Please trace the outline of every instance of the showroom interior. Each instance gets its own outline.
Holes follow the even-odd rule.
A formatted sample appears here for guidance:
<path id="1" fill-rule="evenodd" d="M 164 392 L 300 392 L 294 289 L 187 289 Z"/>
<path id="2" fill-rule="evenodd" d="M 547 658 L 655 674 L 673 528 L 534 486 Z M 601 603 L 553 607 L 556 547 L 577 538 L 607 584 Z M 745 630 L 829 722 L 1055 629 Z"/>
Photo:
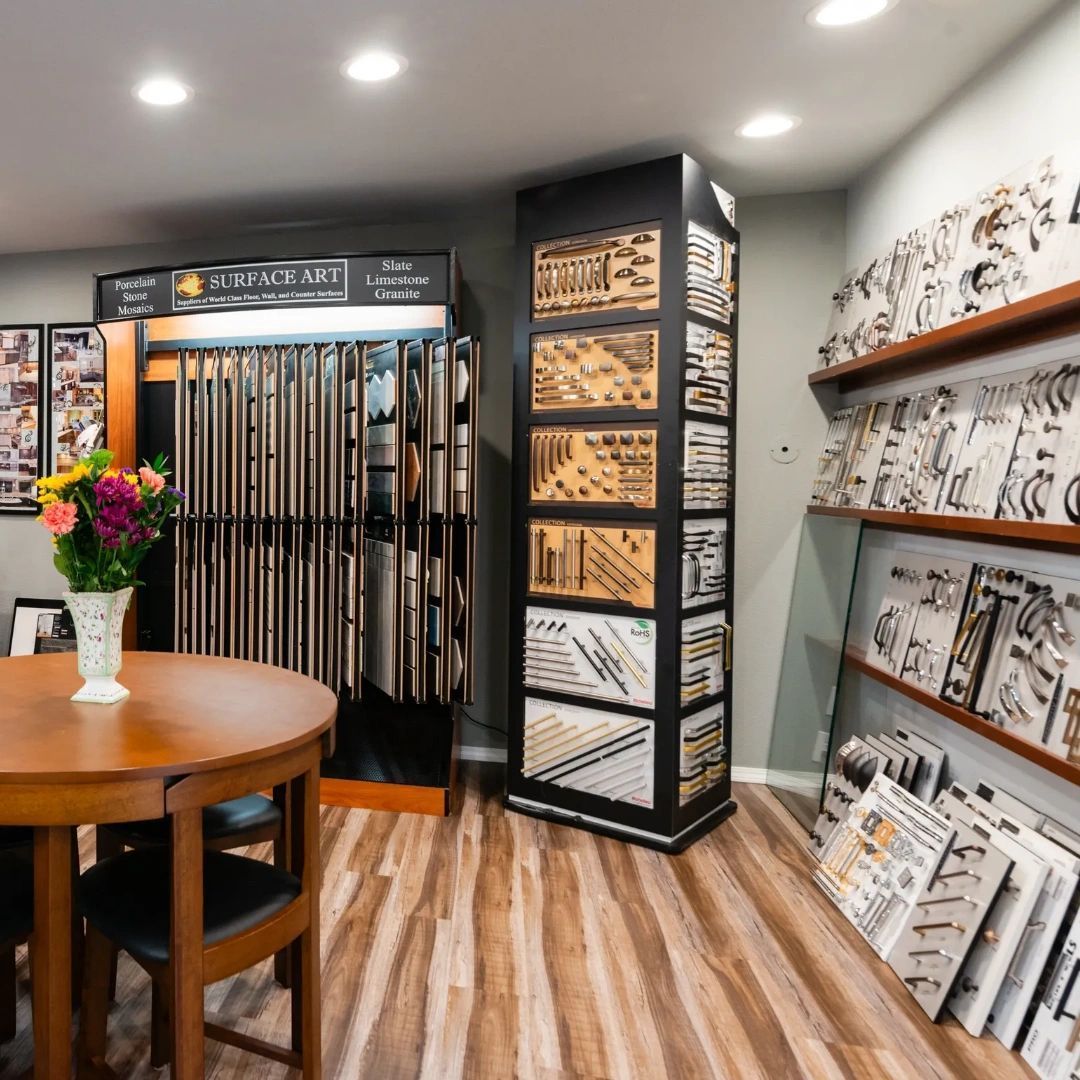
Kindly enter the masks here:
<path id="1" fill-rule="evenodd" d="M 520 5 L 210 3 L 87 5 L 55 0 L 5 17 L 5 164 L 0 170 L 0 874 L 0 1076 L 647 1078 L 1080 1077 L 1080 653 L 1080 165 L 1079 0 L 766 0 Z"/>

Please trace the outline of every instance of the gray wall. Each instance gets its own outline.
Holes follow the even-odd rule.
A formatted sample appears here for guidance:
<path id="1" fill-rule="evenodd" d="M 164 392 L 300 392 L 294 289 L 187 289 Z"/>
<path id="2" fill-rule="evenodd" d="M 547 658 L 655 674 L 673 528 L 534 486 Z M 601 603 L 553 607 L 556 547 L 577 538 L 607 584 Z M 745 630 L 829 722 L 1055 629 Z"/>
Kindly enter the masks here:
<path id="1" fill-rule="evenodd" d="M 805 382 L 828 321 L 828 298 L 843 271 L 845 248 L 845 197 L 842 191 L 790 196 L 739 199 L 735 218 L 741 234 L 741 293 L 738 386 L 736 533 L 735 653 L 732 761 L 737 767 L 764 768 L 768 754 L 800 532 L 823 428 L 822 411 Z M 771 446 L 786 445 L 800 451 L 796 462 L 780 465 L 769 456 Z"/>
<path id="2" fill-rule="evenodd" d="M 985 68 L 862 175 L 849 189 L 848 267 L 854 267 L 877 256 L 901 233 L 931 219 L 951 204 L 967 198 L 999 177 L 1029 162 L 1078 144 L 1077 123 L 1080 87 L 1080 0 L 1069 0 Z"/>
<path id="3" fill-rule="evenodd" d="M 804 381 L 827 318 L 827 296 L 844 267 L 843 193 L 741 199 L 736 210 L 742 243 L 736 575 L 737 579 L 734 764 L 759 768 L 765 765 L 803 505 L 820 436 L 820 412 Z M 464 270 L 464 328 L 483 340 L 480 412 L 480 538 L 477 610 L 478 692 L 471 712 L 480 723 L 505 730 L 506 712 L 509 469 L 512 383 L 511 320 L 513 209 L 509 204 L 487 207 L 473 215 L 426 223 L 322 231 L 300 230 L 191 242 L 0 257 L 0 321 L 41 322 L 88 319 L 91 313 L 91 273 L 230 256 L 392 247 L 457 246 Z M 52 568 L 47 540 L 33 521 L 0 516 L 0 642 L 5 642 L 14 595 L 58 595 L 63 584 Z M 798 462 L 784 467 L 769 459 L 769 445 L 781 438 L 801 450 Z M 463 738 L 470 745 L 501 745 L 501 738 L 489 729 L 467 723 Z"/>

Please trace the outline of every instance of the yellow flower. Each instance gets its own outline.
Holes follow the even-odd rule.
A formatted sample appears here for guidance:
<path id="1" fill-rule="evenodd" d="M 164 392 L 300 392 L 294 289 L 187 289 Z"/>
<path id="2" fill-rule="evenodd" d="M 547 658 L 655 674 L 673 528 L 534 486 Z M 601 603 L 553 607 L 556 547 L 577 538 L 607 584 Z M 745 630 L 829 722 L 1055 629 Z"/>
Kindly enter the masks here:
<path id="1" fill-rule="evenodd" d="M 138 475 L 134 473 L 127 473 L 123 475 L 124 480 L 133 486 L 138 486 L 140 482 L 140 479 Z"/>
<path id="2" fill-rule="evenodd" d="M 120 475 L 119 469 L 114 468 L 110 468 L 102 474 L 104 478 L 114 478 Z"/>
<path id="3" fill-rule="evenodd" d="M 45 492 L 37 497 L 36 501 L 43 506 L 59 501 L 59 496 L 52 492 Z"/>

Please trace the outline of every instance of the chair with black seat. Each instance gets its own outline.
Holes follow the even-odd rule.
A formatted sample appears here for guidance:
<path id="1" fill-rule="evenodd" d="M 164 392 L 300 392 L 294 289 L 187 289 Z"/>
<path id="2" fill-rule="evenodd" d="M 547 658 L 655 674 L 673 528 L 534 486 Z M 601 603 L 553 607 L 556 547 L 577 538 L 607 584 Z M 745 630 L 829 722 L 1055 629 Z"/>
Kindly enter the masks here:
<path id="1" fill-rule="evenodd" d="M 319 871 L 318 837 L 317 762 L 298 783 L 296 800 L 289 800 L 285 831 L 289 839 L 289 870 L 240 855 L 203 849 L 201 960 L 198 966 L 204 986 L 231 976 L 271 956 L 288 955 L 293 999 L 292 1048 L 278 1047 L 213 1023 L 204 1023 L 205 1036 L 301 1069 L 304 1077 L 319 1077 L 318 875 Z M 173 925 L 175 895 L 172 876 L 192 864 L 182 854 L 192 849 L 158 843 L 102 859 L 81 876 L 78 892 L 79 910 L 86 920 L 86 951 L 79 1046 L 80 1076 L 106 1071 L 109 965 L 114 949 L 123 949 L 150 975 L 160 1006 L 151 1031 L 151 1063 L 164 1065 L 174 1059 L 173 1039 L 182 1037 L 171 1029 L 173 977 L 171 951 L 176 934 L 186 932 Z M 176 838 L 178 825 L 170 824 L 170 839 Z"/>
<path id="2" fill-rule="evenodd" d="M 16 1033 L 16 947 L 30 939 L 33 923 L 33 869 L 30 842 L 33 830 L 10 827 L 0 829 L 0 879 L 4 884 L 0 897 L 0 1043 L 9 1041 Z"/>
<path id="3" fill-rule="evenodd" d="M 286 839 L 283 828 L 284 788 L 275 791 L 274 801 L 256 793 L 205 807 L 203 814 L 204 849 L 215 851 L 227 851 L 266 842 L 274 842 L 274 863 L 281 869 L 287 869 Z M 167 845 L 169 841 L 169 818 L 163 818 L 102 826 L 96 829 L 96 856 L 98 861 L 123 853 L 125 849 L 139 849 Z M 283 954 L 275 959 L 275 977 L 282 986 L 288 987 L 288 965 Z M 116 976 L 116 958 L 114 954 L 110 979 L 111 992 L 115 990 Z"/>

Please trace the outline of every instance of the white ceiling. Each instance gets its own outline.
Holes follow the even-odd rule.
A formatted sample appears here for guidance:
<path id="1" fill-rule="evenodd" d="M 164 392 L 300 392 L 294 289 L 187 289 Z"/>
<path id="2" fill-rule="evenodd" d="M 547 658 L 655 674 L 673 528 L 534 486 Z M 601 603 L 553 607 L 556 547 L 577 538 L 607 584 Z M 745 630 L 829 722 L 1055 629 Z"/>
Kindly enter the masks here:
<path id="1" fill-rule="evenodd" d="M 408 0 L 377 4 L 348 0 L 49 0 L 33 4 L 4 0 L 0 73 L 0 252 L 43 250 L 197 236 L 303 221 L 366 221 L 491 198 L 560 175 L 686 149 L 737 195 L 841 187 L 1054 5 L 1053 0 L 903 0 L 883 17 L 858 27 L 825 33 L 804 23 L 813 0 Z M 344 59 L 370 46 L 389 47 L 410 59 L 407 74 L 384 85 L 346 82 L 337 70 Z M 195 99 L 176 109 L 151 109 L 130 96 L 134 82 L 159 72 L 171 72 L 196 89 Z M 758 142 L 735 138 L 736 125 L 764 108 L 801 115 L 803 126 L 784 138 Z"/>

